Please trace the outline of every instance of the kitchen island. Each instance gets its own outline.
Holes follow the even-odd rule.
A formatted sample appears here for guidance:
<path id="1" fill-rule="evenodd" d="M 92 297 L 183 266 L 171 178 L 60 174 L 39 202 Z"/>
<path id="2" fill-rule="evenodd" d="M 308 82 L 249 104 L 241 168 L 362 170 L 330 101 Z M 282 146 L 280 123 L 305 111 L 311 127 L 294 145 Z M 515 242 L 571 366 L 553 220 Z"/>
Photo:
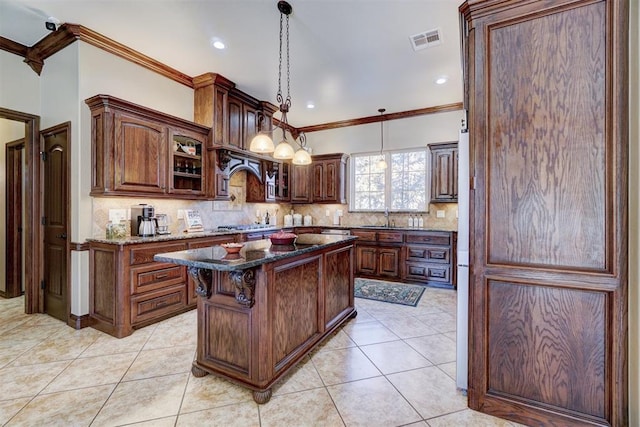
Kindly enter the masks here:
<path id="1" fill-rule="evenodd" d="M 212 373 L 253 390 L 254 401 L 264 403 L 270 399 L 273 385 L 326 337 L 347 320 L 357 314 L 354 305 L 354 236 L 306 234 L 299 236 L 294 245 L 272 245 L 269 240 L 246 242 L 238 255 L 227 254 L 221 246 L 159 254 L 154 257 L 155 261 L 185 265 L 197 284 L 198 341 L 196 358 L 192 367 L 192 374 L 197 377 Z"/>

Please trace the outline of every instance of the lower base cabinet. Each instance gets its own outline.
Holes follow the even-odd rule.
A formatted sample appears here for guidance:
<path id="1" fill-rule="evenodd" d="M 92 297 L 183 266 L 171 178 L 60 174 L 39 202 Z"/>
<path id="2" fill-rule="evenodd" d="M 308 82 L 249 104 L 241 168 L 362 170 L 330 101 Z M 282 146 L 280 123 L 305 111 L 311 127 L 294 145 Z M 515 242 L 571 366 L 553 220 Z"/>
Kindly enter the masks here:
<path id="1" fill-rule="evenodd" d="M 419 283 L 434 286 L 452 288 L 456 288 L 456 264 L 455 260 L 456 242 L 456 233 L 447 231 L 393 230 L 351 229 L 352 234 L 358 236 L 355 252 L 356 256 L 355 273 L 357 277 L 374 278 L 393 281 L 403 281 Z"/>
<path id="2" fill-rule="evenodd" d="M 130 335 L 136 329 L 194 308 L 196 304 L 195 284 L 186 271 L 186 267 L 173 264 L 155 262 L 152 257 L 159 253 L 212 246 L 222 243 L 235 241 L 236 235 L 217 236 L 144 243 L 106 243 L 102 241 L 90 241 L 90 310 L 91 326 L 113 336 L 120 338 Z"/>

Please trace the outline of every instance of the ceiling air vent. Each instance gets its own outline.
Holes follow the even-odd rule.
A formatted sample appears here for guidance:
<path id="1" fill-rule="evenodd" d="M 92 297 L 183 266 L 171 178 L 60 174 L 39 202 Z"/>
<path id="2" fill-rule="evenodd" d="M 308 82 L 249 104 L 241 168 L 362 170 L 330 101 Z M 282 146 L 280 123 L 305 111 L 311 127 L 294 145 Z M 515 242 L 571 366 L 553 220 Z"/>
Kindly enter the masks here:
<path id="1" fill-rule="evenodd" d="M 434 29 L 410 36 L 410 40 L 414 51 L 418 51 L 423 49 L 441 44 L 442 40 L 441 36 L 440 29 Z"/>

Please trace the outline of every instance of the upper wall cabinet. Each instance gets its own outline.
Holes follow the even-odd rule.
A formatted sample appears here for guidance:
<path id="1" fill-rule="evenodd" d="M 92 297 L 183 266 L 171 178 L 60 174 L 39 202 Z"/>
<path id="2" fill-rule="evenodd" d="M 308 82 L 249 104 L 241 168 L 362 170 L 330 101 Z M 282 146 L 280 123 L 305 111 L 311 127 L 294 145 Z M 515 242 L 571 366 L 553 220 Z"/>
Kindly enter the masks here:
<path id="1" fill-rule="evenodd" d="M 336 154 L 317 155 L 312 157 L 313 161 L 311 165 L 312 174 L 311 181 L 312 194 L 311 201 L 314 203 L 324 203 L 343 204 L 347 203 L 346 194 L 346 166 L 348 157 L 346 154 L 338 153 Z"/>
<path id="2" fill-rule="evenodd" d="M 251 139 L 260 131 L 266 131 L 271 130 L 273 114 L 277 111 L 277 107 L 267 102 L 262 102 L 235 88 L 235 84 L 221 75 L 213 73 L 207 73 L 194 78 L 194 117 L 196 122 L 211 127 L 210 148 L 228 146 L 248 151 Z"/>
<path id="3" fill-rule="evenodd" d="M 458 143 L 440 143 L 438 144 L 430 144 L 429 146 L 431 153 L 431 202 L 436 203 L 457 202 L 458 198 Z"/>
<path id="4" fill-rule="evenodd" d="M 202 147 L 207 145 L 209 129 L 191 122 L 155 111 L 117 98 L 105 95 L 97 95 L 85 101 L 91 110 L 92 120 L 92 182 L 91 195 L 108 196 L 112 195 L 202 198 L 206 196 L 204 175 L 207 164 L 206 156 L 203 156 Z"/>

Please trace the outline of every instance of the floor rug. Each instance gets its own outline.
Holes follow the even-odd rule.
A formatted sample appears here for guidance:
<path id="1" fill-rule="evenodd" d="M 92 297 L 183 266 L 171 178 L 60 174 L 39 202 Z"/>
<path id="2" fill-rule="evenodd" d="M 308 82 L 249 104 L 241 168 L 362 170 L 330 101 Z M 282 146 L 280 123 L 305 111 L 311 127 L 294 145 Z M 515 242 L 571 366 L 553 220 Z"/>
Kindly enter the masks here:
<path id="1" fill-rule="evenodd" d="M 425 289 L 423 286 L 368 279 L 355 278 L 355 297 L 416 307 Z"/>

